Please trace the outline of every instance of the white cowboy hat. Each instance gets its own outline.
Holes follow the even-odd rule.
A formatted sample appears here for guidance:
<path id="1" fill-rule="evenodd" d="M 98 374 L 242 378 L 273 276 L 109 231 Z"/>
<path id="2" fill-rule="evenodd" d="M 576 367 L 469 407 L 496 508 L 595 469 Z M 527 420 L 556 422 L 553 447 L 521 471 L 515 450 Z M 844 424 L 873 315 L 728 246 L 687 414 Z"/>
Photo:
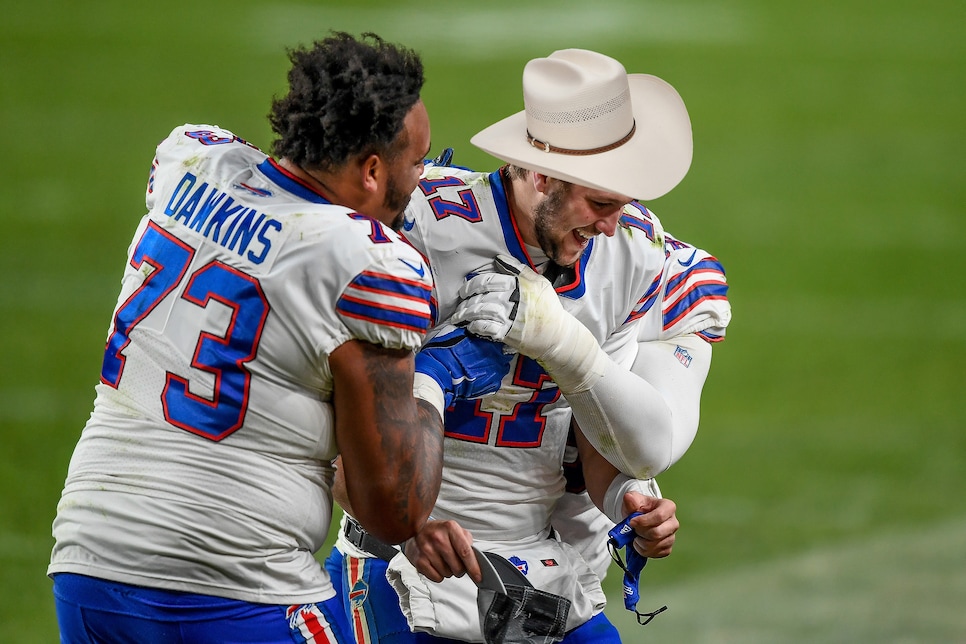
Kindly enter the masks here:
<path id="1" fill-rule="evenodd" d="M 583 49 L 565 49 L 528 62 L 523 73 L 524 110 L 487 127 L 472 138 L 471 143 L 503 161 L 565 181 L 642 200 L 654 199 L 667 193 L 683 179 L 689 169 L 692 157 L 692 137 L 689 117 L 682 99 L 673 87 L 659 78 L 645 74 L 627 74 L 622 64 L 605 55 Z"/>

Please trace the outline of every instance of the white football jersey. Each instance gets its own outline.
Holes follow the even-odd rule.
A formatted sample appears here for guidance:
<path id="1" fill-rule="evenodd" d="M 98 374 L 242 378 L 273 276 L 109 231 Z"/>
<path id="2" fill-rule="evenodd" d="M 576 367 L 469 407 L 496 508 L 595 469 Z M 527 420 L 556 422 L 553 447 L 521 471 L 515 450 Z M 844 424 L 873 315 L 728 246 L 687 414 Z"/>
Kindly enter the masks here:
<path id="1" fill-rule="evenodd" d="M 73 572 L 143 586 L 214 595 L 261 603 L 290 604 L 322 601 L 334 595 L 328 576 L 312 556 L 324 543 L 331 517 L 331 461 L 336 455 L 328 355 L 347 340 L 358 339 L 393 348 L 417 349 L 433 319 L 432 280 L 422 257 L 400 236 L 374 219 L 332 204 L 251 145 L 227 131 L 205 124 L 178 127 L 158 147 L 147 191 L 147 213 L 133 239 L 109 333 L 93 411 L 74 452 L 52 532 L 56 540 L 48 573 Z"/>
<path id="2" fill-rule="evenodd" d="M 454 519 L 480 539 L 512 541 L 548 531 L 554 506 L 565 489 L 564 463 L 571 412 L 556 386 L 534 360 L 516 355 L 498 393 L 479 400 L 458 401 L 445 412 L 445 462 L 441 492 L 432 516 L 437 519 Z M 629 368 L 636 356 L 638 340 L 671 338 L 693 332 L 712 342 L 723 338 L 730 316 L 724 270 L 715 258 L 666 234 L 657 218 L 640 203 L 627 204 L 615 236 L 593 238 L 573 270 L 552 279 L 565 309 L 579 319 L 596 337 L 606 352 L 619 364 Z M 509 254 L 533 267 L 532 250 L 525 246 L 509 212 L 502 172 L 476 173 L 462 169 L 429 167 L 411 201 L 403 233 L 428 259 L 434 275 L 440 320 L 446 320 L 457 306 L 457 292 L 467 274 L 478 269 L 490 270 L 496 254 Z"/>

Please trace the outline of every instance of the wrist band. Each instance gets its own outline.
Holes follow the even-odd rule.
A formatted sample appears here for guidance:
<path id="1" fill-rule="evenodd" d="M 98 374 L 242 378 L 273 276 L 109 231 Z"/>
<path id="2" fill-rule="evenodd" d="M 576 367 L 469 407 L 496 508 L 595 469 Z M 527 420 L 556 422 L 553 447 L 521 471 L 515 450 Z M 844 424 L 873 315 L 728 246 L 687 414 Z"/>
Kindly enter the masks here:
<path id="1" fill-rule="evenodd" d="M 605 514 L 615 523 L 620 523 L 624 519 L 626 514 L 623 507 L 623 499 L 625 494 L 632 491 L 647 495 L 651 495 L 646 485 L 646 481 L 631 478 L 620 472 L 614 479 L 606 491 L 603 504 Z"/>
<path id="2" fill-rule="evenodd" d="M 438 382 L 430 376 L 426 374 L 417 371 L 414 375 L 413 395 L 417 398 L 421 399 L 431 404 L 437 411 L 442 420 L 445 407 L 443 391 Z"/>

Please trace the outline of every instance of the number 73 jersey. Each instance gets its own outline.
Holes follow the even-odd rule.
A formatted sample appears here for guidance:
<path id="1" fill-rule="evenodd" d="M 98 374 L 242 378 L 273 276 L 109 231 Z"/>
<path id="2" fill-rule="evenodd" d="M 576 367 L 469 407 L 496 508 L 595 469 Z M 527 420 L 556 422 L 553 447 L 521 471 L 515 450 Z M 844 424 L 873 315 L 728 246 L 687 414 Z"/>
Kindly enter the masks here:
<path id="1" fill-rule="evenodd" d="M 433 517 L 439 519 L 455 519 L 481 540 L 512 540 L 534 536 L 549 527 L 550 511 L 565 488 L 563 465 L 571 414 L 565 399 L 541 367 L 530 358 L 516 356 L 497 393 L 479 400 L 458 401 L 445 411 L 445 463 L 441 493 Z M 553 269 L 552 281 L 565 309 L 578 318 L 619 365 L 629 368 L 636 357 L 638 340 L 662 340 L 685 334 L 699 334 L 710 342 L 721 339 L 730 317 L 724 271 L 715 258 L 666 234 L 656 216 L 635 201 L 625 207 L 615 236 L 595 236 L 572 270 Z M 434 275 L 440 320 L 445 320 L 455 311 L 460 286 L 469 272 L 491 269 L 496 254 L 509 254 L 539 271 L 541 250 L 525 246 L 507 202 L 505 170 L 484 174 L 457 168 L 428 167 L 408 209 L 403 234 L 427 256 Z"/>
<path id="2" fill-rule="evenodd" d="M 132 584 L 211 594 L 262 603 L 311 603 L 332 589 L 312 555 L 323 544 L 331 515 L 331 460 L 336 454 L 328 354 L 348 340 L 357 339 L 397 349 L 417 349 L 433 317 L 432 281 L 420 255 L 397 234 L 375 220 L 333 204 L 231 132 L 201 125 L 179 127 L 159 146 L 149 182 L 146 214 L 133 237 L 108 335 L 94 410 L 75 450 L 54 528 L 56 541 L 50 571 L 75 572 Z"/>

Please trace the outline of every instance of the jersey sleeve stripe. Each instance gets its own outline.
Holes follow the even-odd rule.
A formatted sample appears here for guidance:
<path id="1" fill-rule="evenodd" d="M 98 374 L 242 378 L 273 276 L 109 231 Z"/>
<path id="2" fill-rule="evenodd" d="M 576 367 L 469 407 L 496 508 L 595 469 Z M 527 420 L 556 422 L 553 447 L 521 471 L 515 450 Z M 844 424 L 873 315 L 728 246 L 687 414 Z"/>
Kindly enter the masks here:
<path id="1" fill-rule="evenodd" d="M 336 308 L 342 315 L 374 323 L 425 333 L 430 324 L 430 315 L 428 310 L 424 313 L 418 313 L 410 310 L 376 304 L 370 301 L 359 300 L 344 295 L 338 302 Z"/>
<path id="2" fill-rule="evenodd" d="M 415 301 L 428 303 L 431 298 L 431 287 L 427 284 L 413 280 L 404 279 L 393 275 L 364 271 L 357 276 L 347 287 L 347 291 L 353 289 L 408 299 Z"/>
<path id="3" fill-rule="evenodd" d="M 430 326 L 436 326 L 439 322 L 439 316 L 438 303 L 436 297 L 430 297 Z"/>
<path id="4" fill-rule="evenodd" d="M 648 289 L 639 301 L 632 312 L 625 321 L 626 324 L 642 317 L 650 310 L 659 297 L 659 291 L 662 279 L 662 275 L 659 274 L 652 282 Z"/>
<path id="5" fill-rule="evenodd" d="M 354 282 L 346 291 L 347 293 L 351 291 L 357 291 L 361 293 L 368 293 L 378 297 L 387 297 L 419 303 L 429 303 L 431 299 L 426 297 L 425 293 L 421 292 L 417 289 L 404 289 L 402 292 L 398 291 L 390 291 L 370 283 L 358 282 Z"/>
<path id="6" fill-rule="evenodd" d="M 701 278 L 706 278 L 715 273 L 721 282 L 725 282 L 725 275 L 723 267 L 717 259 L 713 257 L 707 257 L 695 263 L 692 267 L 669 279 L 666 291 L 665 300 L 674 296 L 675 292 L 687 285 L 693 277 L 701 273 Z"/>
<path id="7" fill-rule="evenodd" d="M 728 285 L 719 281 L 702 281 L 691 283 L 685 293 L 664 311 L 664 329 L 666 330 L 670 328 L 683 318 L 693 309 L 703 302 L 714 300 L 727 300 Z"/>
<path id="8" fill-rule="evenodd" d="M 712 343 L 719 342 L 724 340 L 724 335 L 712 333 L 706 330 L 695 333 L 706 341 Z"/>
<path id="9" fill-rule="evenodd" d="M 417 331 L 423 333 L 428 329 L 432 321 L 434 307 L 431 287 L 423 283 L 386 274 L 364 271 L 349 284 L 336 304 L 337 311 L 342 315 L 378 324 Z"/>

